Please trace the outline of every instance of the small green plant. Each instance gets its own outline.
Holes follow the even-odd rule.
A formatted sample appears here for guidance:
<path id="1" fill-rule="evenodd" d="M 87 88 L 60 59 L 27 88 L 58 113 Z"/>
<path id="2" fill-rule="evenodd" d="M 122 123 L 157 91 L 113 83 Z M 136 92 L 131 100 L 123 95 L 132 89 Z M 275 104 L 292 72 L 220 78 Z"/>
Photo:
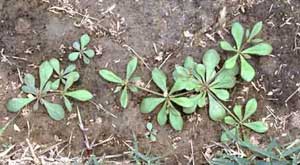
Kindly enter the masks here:
<path id="1" fill-rule="evenodd" d="M 153 129 L 153 124 L 150 122 L 148 122 L 146 126 L 147 130 L 146 134 L 145 132 L 146 139 L 147 137 L 150 141 L 154 142 L 157 141 L 157 136 L 156 138 L 157 134 L 157 131 L 154 127 Z"/>
<path id="2" fill-rule="evenodd" d="M 236 142 L 240 149 L 239 150 L 243 149 L 247 149 L 248 151 L 249 152 L 244 152 L 242 153 L 247 153 L 247 155 L 241 156 L 234 155 L 227 153 L 225 153 L 217 154 L 209 163 L 213 165 L 249 165 L 253 164 L 268 165 L 274 164 L 275 165 L 296 165 L 300 163 L 300 146 L 299 139 L 298 139 L 291 143 L 286 145 L 280 145 L 276 140 L 272 139 L 270 143 L 264 148 L 261 147 L 253 144 L 248 141 L 244 141 L 240 139 L 235 139 Z M 231 136 L 235 136 L 233 135 L 228 135 Z"/>
<path id="3" fill-rule="evenodd" d="M 121 104 L 124 109 L 127 105 L 128 99 L 127 89 L 135 89 L 130 91 L 136 92 L 139 89 L 155 95 L 143 99 L 139 110 L 143 113 L 149 113 L 160 107 L 157 117 L 157 122 L 162 126 L 166 124 L 168 120 L 175 130 L 182 130 L 183 126 L 183 120 L 179 108 L 182 107 L 184 113 L 189 114 L 193 113 L 196 109 L 197 106 L 202 107 L 207 104 L 207 98 L 209 101 L 209 113 L 211 118 L 216 121 L 222 120 L 226 114 L 224 107 L 220 100 L 225 101 L 229 100 L 229 94 L 228 89 L 234 87 L 236 80 L 235 76 L 238 72 L 237 66 L 231 69 L 222 68 L 219 72 L 216 72 L 216 68 L 220 60 L 220 56 L 215 50 L 211 49 L 206 52 L 203 58 L 203 64 L 197 64 L 191 57 L 187 57 L 184 63 L 184 67 L 178 65 L 173 73 L 173 77 L 175 81 L 171 88 L 167 86 L 167 77 L 164 72 L 157 68 L 153 69 L 151 74 L 153 82 L 162 92 L 157 92 L 140 86 L 130 79 L 137 66 L 137 59 L 135 58 L 130 61 L 127 66 L 127 75 L 125 81 L 111 71 L 104 69 L 100 70 L 99 73 L 101 77 L 110 82 L 116 83 L 118 86 L 116 91 L 123 89 L 120 100 Z"/>
<path id="4" fill-rule="evenodd" d="M 255 132 L 260 133 L 264 133 L 268 130 L 268 126 L 264 122 L 260 121 L 250 121 L 249 118 L 256 112 L 257 108 L 257 103 L 256 99 L 252 98 L 247 103 L 245 107 L 245 111 L 243 113 L 242 108 L 242 106 L 240 105 L 235 105 L 233 109 L 233 114 L 231 115 L 229 115 L 224 118 L 224 122 L 229 125 L 234 127 L 229 131 L 235 136 L 239 136 L 240 135 L 239 131 L 241 130 L 242 133 L 246 132 L 244 130 L 245 127 Z M 226 134 L 227 133 L 223 132 L 221 137 L 221 141 L 224 142 L 228 141 L 229 139 Z M 246 139 L 244 135 L 244 139 Z"/>
<path id="5" fill-rule="evenodd" d="M 68 98 L 68 97 L 76 100 L 83 101 L 87 101 L 93 98 L 92 94 L 88 91 L 83 89 L 79 90 L 70 90 L 70 88 L 78 79 L 79 74 L 73 70 L 61 78 L 64 83 L 64 87 L 56 89 L 57 84 L 53 85 L 53 83 L 57 83 L 58 79 L 53 82 L 49 79 L 53 76 L 53 70 L 59 71 L 59 64 L 56 59 L 52 59 L 49 61 L 44 61 L 39 67 L 39 77 L 40 83 L 39 87 L 40 88 L 36 87 L 35 78 L 32 74 L 25 74 L 24 80 L 24 84 L 21 88 L 23 92 L 27 94 L 27 97 L 21 98 L 13 98 L 8 101 L 7 106 L 8 111 L 13 112 L 17 112 L 27 105 L 34 101 L 33 110 L 39 110 L 39 104 L 43 105 L 46 109 L 50 117 L 55 120 L 59 120 L 63 119 L 65 115 L 63 107 L 61 105 L 47 100 L 54 100 L 56 97 L 63 98 L 65 106 L 70 112 L 72 109 L 72 104 Z"/>
<path id="6" fill-rule="evenodd" d="M 76 51 L 71 53 L 68 55 L 68 59 L 71 61 L 76 61 L 79 57 L 80 59 L 82 58 L 85 64 L 89 64 L 90 63 L 90 59 L 94 57 L 95 55 L 95 54 L 94 50 L 87 48 L 88 43 L 89 45 L 90 39 L 90 38 L 88 34 L 85 34 L 80 37 L 80 41 L 76 41 L 73 43 L 73 47 Z"/>
<path id="7" fill-rule="evenodd" d="M 54 76 L 55 79 L 51 85 L 51 89 L 56 90 L 57 90 L 60 85 L 60 83 L 66 84 L 66 81 L 71 78 L 72 78 L 75 83 L 80 77 L 79 73 L 76 70 L 76 66 L 74 64 L 70 64 L 70 65 L 65 68 L 67 69 L 60 69 L 60 61 L 55 58 L 53 58 L 49 60 L 50 65 L 53 67 L 55 73 Z"/>
<path id="8" fill-rule="evenodd" d="M 142 164 L 151 165 L 157 165 L 161 164 L 160 161 L 164 156 L 155 156 L 150 153 L 152 151 L 150 150 L 145 154 L 140 152 L 139 150 L 138 141 L 136 136 L 134 132 L 132 132 L 133 136 L 133 146 L 128 145 L 125 141 L 124 144 L 130 149 L 131 153 L 136 165 L 144 165 Z M 166 153 L 165 155 L 167 155 Z"/>
<path id="9" fill-rule="evenodd" d="M 193 90 L 193 94 L 189 98 L 195 102 L 194 106 L 188 108 L 184 108 L 184 112 L 188 114 L 195 112 L 197 106 L 201 108 L 208 104 L 209 104 L 209 114 L 210 118 L 216 121 L 220 121 L 225 117 L 226 113 L 224 106 L 220 101 L 228 101 L 230 95 L 228 89 L 235 87 L 236 80 L 235 76 L 238 72 L 237 66 L 230 69 L 223 68 L 218 72 L 216 72 L 216 68 L 220 61 L 220 56 L 213 48 L 204 53 L 203 60 L 203 64 L 199 64 L 195 63 L 192 57 L 188 57 L 185 59 L 184 66 L 176 66 L 175 70 L 173 73 L 174 80 L 178 83 L 182 84 L 182 87 L 189 91 Z"/>
<path id="10" fill-rule="evenodd" d="M 264 56 L 269 55 L 272 51 L 272 46 L 269 44 L 263 41 L 263 39 L 257 38 L 256 38 L 258 34 L 259 34 L 261 30 L 263 25 L 261 21 L 255 24 L 251 31 L 247 28 L 246 33 L 243 27 L 240 23 L 236 22 L 232 24 L 231 33 L 235 41 L 236 46 L 234 48 L 229 42 L 225 41 L 220 41 L 220 46 L 223 50 L 233 52 L 234 54 L 235 55 L 226 60 L 225 65 L 224 63 L 225 68 L 229 69 L 234 67 L 236 64 L 239 57 L 240 61 L 240 72 L 241 76 L 244 80 L 249 82 L 253 79 L 255 75 L 255 71 L 253 67 L 248 63 L 246 59 L 250 59 L 252 55 L 253 56 Z"/>
<path id="11" fill-rule="evenodd" d="M 124 80 L 111 71 L 107 70 L 108 69 L 103 69 L 99 71 L 99 75 L 104 79 L 110 82 L 117 84 L 117 86 L 115 89 L 114 93 L 116 93 L 122 90 L 120 98 L 121 107 L 126 108 L 128 104 L 128 97 L 129 99 L 128 93 L 128 89 L 132 92 L 137 92 L 138 90 L 138 88 L 134 85 L 136 81 L 140 79 L 139 77 L 132 77 L 133 74 L 136 69 L 138 63 L 136 57 L 133 57 L 129 62 L 127 65 L 126 73 L 126 77 Z"/>

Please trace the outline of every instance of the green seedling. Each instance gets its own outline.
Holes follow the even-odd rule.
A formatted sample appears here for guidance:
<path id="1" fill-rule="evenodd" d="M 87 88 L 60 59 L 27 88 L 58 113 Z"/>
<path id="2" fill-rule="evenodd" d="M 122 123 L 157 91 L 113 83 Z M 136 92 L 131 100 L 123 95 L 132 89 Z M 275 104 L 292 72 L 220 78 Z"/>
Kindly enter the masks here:
<path id="1" fill-rule="evenodd" d="M 134 132 L 132 132 L 133 136 L 133 147 L 132 147 L 125 142 L 123 143 L 131 150 L 133 159 L 135 160 L 135 164 L 138 165 L 146 164 L 147 165 L 159 165 L 160 163 L 160 159 L 165 156 L 155 156 L 150 153 L 151 150 L 150 150 L 145 154 L 140 152 L 139 150 L 138 141 L 136 136 Z"/>
<path id="2" fill-rule="evenodd" d="M 71 61 L 76 61 L 79 57 L 80 59 L 82 58 L 85 64 L 89 64 L 90 63 L 90 59 L 94 57 L 95 55 L 95 54 L 94 50 L 87 48 L 88 43 L 89 45 L 90 39 L 90 38 L 88 34 L 85 34 L 80 37 L 80 41 L 76 41 L 73 43 L 73 47 L 76 51 L 71 53 L 68 55 L 68 59 Z"/>
<path id="3" fill-rule="evenodd" d="M 189 108 L 193 106 L 194 104 L 193 100 L 192 100 L 187 97 L 185 97 L 181 96 L 185 93 L 177 94 L 174 93 L 183 89 L 183 88 L 179 81 L 174 84 L 172 88 L 168 91 L 167 82 L 167 77 L 160 69 L 156 68 L 152 71 L 152 78 L 155 84 L 159 87 L 162 92 L 163 93 L 151 92 L 152 93 L 158 96 L 159 97 L 147 97 L 143 99 L 140 109 L 142 113 L 149 113 L 153 111 L 157 107 L 161 104 L 162 104 L 162 106 L 157 116 L 157 120 L 159 124 L 159 125 L 163 126 L 167 123 L 168 119 L 172 127 L 176 130 L 182 130 L 183 126 L 183 120 L 181 114 L 177 109 L 177 107 Z"/>
<path id="4" fill-rule="evenodd" d="M 146 139 L 147 137 L 150 141 L 154 142 L 157 141 L 157 136 L 156 138 L 157 134 L 157 131 L 154 127 L 153 129 L 153 124 L 150 122 L 148 122 L 146 126 L 148 132 L 145 133 Z"/>
<path id="5" fill-rule="evenodd" d="M 233 127 L 230 131 L 234 136 L 238 136 L 240 135 L 239 130 L 244 130 L 244 128 L 247 128 L 255 132 L 260 133 L 265 133 L 268 129 L 268 128 L 267 124 L 261 121 L 250 121 L 249 118 L 256 112 L 257 108 L 257 103 L 256 99 L 253 98 L 248 101 L 245 107 L 245 111 L 243 113 L 242 108 L 242 106 L 240 105 L 235 105 L 233 109 L 233 114 L 225 117 L 224 120 L 225 123 Z M 221 141 L 224 142 L 228 141 L 229 139 L 226 134 L 227 133 L 223 132 L 221 137 Z"/>
<path id="6" fill-rule="evenodd" d="M 60 64 L 59 60 L 53 58 L 49 60 L 50 65 L 52 66 L 55 73 L 54 76 L 54 78 L 56 78 L 51 85 L 51 89 L 56 90 L 57 90 L 60 85 L 60 83 L 66 84 L 67 79 L 71 78 L 74 79 L 74 82 L 78 80 L 79 80 L 80 76 L 78 72 L 74 70 L 76 70 L 76 66 L 73 64 L 69 64 L 71 65 L 67 66 L 65 70 L 64 69 L 60 69 Z"/>
<path id="7" fill-rule="evenodd" d="M 65 115 L 63 107 L 61 105 L 47 100 L 54 100 L 55 97 L 64 98 L 64 102 L 67 109 L 70 111 L 72 110 L 72 104 L 67 97 L 77 100 L 82 101 L 87 101 L 93 98 L 92 94 L 88 91 L 83 89 L 82 90 L 68 91 L 73 84 L 75 80 L 78 80 L 78 74 L 71 74 L 66 77 L 64 87 L 63 89 L 52 90 L 51 88 L 53 83 L 50 79 L 53 74 L 53 70 L 57 69 L 57 65 L 52 66 L 50 61 L 43 61 L 39 68 L 39 73 L 40 85 L 38 89 L 36 86 L 35 79 L 32 74 L 25 74 L 24 80 L 24 84 L 21 88 L 23 92 L 27 94 L 27 97 L 23 98 L 13 98 L 9 100 L 6 106 L 9 112 L 17 112 L 27 105 L 34 101 L 33 110 L 39 110 L 39 104 L 43 105 L 46 109 L 50 117 L 55 120 L 62 120 Z M 52 59 L 52 63 L 57 60 Z"/>
<path id="8" fill-rule="evenodd" d="M 184 108 L 184 112 L 188 114 L 195 112 L 197 106 L 201 108 L 207 105 L 207 99 L 209 106 L 209 115 L 212 120 L 216 121 L 220 121 L 225 117 L 226 113 L 224 106 L 220 101 L 228 101 L 230 95 L 227 89 L 234 88 L 236 81 L 236 75 L 238 72 L 237 66 L 230 69 L 223 68 L 218 72 L 216 72 L 216 68 L 220 61 L 220 57 L 218 53 L 214 49 L 210 49 L 204 54 L 203 59 L 203 64 L 199 64 L 195 63 L 192 57 L 188 57 L 185 59 L 184 66 L 177 66 L 173 73 L 173 77 L 176 82 L 183 88 L 189 91 L 193 91 L 192 95 L 190 96 L 190 100 L 194 100 L 194 104 L 192 107 Z"/>
<path id="9" fill-rule="evenodd" d="M 243 26 L 240 23 L 236 22 L 232 24 L 231 33 L 235 41 L 236 46 L 233 47 L 230 43 L 226 41 L 222 41 L 220 42 L 220 46 L 223 50 L 233 52 L 234 54 L 235 55 L 226 60 L 225 65 L 224 63 L 225 68 L 229 69 L 234 67 L 236 64 L 239 57 L 240 61 L 240 74 L 242 78 L 246 81 L 250 81 L 254 78 L 255 74 L 255 70 L 254 69 L 251 65 L 246 59 L 250 59 L 253 56 L 264 56 L 269 55 L 272 51 L 272 46 L 261 39 L 260 38 L 256 38 L 258 34 L 259 34 L 261 30 L 263 25 L 261 21 L 255 24 L 251 31 L 248 29 L 245 31 Z"/>
<path id="10" fill-rule="evenodd" d="M 107 81 L 117 84 L 117 86 L 115 89 L 114 93 L 121 91 L 120 102 L 122 107 L 125 108 L 127 107 L 128 103 L 128 97 L 129 99 L 128 93 L 128 89 L 132 92 L 137 92 L 138 90 L 138 88 L 134 85 L 136 81 L 140 79 L 139 77 L 132 77 L 132 76 L 136 69 L 138 62 L 136 57 L 133 57 L 129 62 L 127 65 L 126 76 L 124 80 L 114 73 L 112 71 L 105 69 L 100 70 L 99 73 L 100 77 L 101 77 Z"/>

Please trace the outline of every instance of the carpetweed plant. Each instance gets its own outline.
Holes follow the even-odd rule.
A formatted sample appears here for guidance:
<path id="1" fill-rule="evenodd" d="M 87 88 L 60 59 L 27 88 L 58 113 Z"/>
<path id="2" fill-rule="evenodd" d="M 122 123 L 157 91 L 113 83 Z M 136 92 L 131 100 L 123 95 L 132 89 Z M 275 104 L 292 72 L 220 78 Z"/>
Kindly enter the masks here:
<path id="1" fill-rule="evenodd" d="M 143 98 L 140 108 L 142 113 L 149 113 L 153 111 L 158 107 L 161 107 L 157 115 L 157 122 L 162 126 L 166 124 L 168 120 L 175 130 L 182 130 L 184 122 L 179 108 L 182 107 L 184 113 L 189 114 L 193 113 L 196 109 L 197 106 L 202 107 L 206 105 L 208 98 L 209 108 L 209 113 L 211 118 L 216 121 L 222 121 L 226 114 L 224 107 L 220 100 L 227 101 L 229 98 L 229 92 L 226 90 L 234 87 L 236 80 L 235 76 L 238 72 L 236 67 L 229 69 L 222 68 L 218 73 L 215 68 L 216 68 L 220 60 L 220 55 L 214 50 L 212 49 L 207 51 L 203 57 L 203 64 L 197 64 L 191 57 L 187 57 L 184 63 L 184 67 L 177 65 L 173 75 L 175 81 L 171 88 L 167 86 L 167 77 L 164 72 L 157 68 L 153 69 L 152 73 L 151 73 L 153 81 L 157 87 L 162 91 L 158 92 L 136 85 L 133 81 L 132 83 L 129 78 L 133 73 L 136 68 L 137 63 L 135 58 L 128 63 L 127 67 L 127 72 L 130 71 L 129 77 L 123 80 L 111 71 L 104 69 L 99 71 L 101 77 L 110 82 L 116 83 L 123 88 L 123 92 L 130 86 L 153 94 L 154 96 Z M 122 107 L 128 103 L 122 105 L 122 94 L 120 99 Z M 128 67 L 132 65 L 135 67 Z M 185 92 L 179 92 L 185 90 Z M 129 68 L 135 68 L 133 69 L 128 69 Z"/>
<path id="2" fill-rule="evenodd" d="M 75 41 L 73 44 L 73 48 L 77 51 L 70 53 L 68 57 L 70 61 L 76 61 L 79 57 L 80 59 L 82 58 L 85 64 L 89 64 L 90 63 L 90 59 L 94 57 L 95 55 L 95 54 L 94 50 L 87 48 L 88 43 L 89 45 L 90 39 L 90 38 L 88 34 L 85 34 L 80 37 L 80 41 Z"/>
<path id="3" fill-rule="evenodd" d="M 145 134 L 146 138 L 153 142 L 157 141 L 157 136 L 156 138 L 157 134 L 157 130 L 154 128 L 152 123 L 150 122 L 148 122 L 146 126 L 147 132 Z"/>
<path id="4" fill-rule="evenodd" d="M 128 104 L 128 97 L 129 99 L 128 93 L 128 89 L 132 92 L 137 92 L 138 90 L 138 88 L 134 85 L 136 81 L 137 81 L 141 78 L 139 77 L 132 77 L 132 75 L 136 69 L 138 62 L 137 63 L 137 58 L 134 57 L 127 65 L 126 72 L 126 76 L 124 80 L 111 71 L 107 70 L 108 69 L 103 69 L 99 71 L 99 75 L 106 80 L 113 83 L 117 84 L 117 86 L 115 89 L 114 93 L 117 93 L 122 90 L 120 98 L 121 107 L 126 108 Z"/>
<path id="5" fill-rule="evenodd" d="M 92 94 L 88 91 L 84 89 L 76 90 L 70 90 L 70 88 L 73 84 L 73 83 L 79 79 L 79 74 L 75 70 L 74 66 L 70 66 L 66 69 L 61 71 L 59 63 L 57 59 L 52 59 L 49 61 L 44 61 L 39 67 L 39 80 L 40 84 L 39 87 L 40 88 L 36 87 L 35 78 L 32 74 L 25 74 L 24 83 L 22 87 L 22 91 L 27 94 L 27 97 L 19 98 L 13 98 L 8 101 L 7 106 L 8 111 L 13 112 L 17 112 L 27 105 L 34 101 L 33 110 L 39 110 L 39 104 L 43 105 L 46 109 L 50 117 L 55 120 L 60 120 L 64 118 L 65 113 L 62 105 L 47 100 L 53 100 L 56 98 L 63 98 L 65 106 L 70 112 L 72 109 L 72 104 L 68 98 L 70 98 L 81 101 L 87 101 L 93 98 Z M 54 71 L 59 74 L 59 78 L 57 79 L 57 75 L 55 76 L 56 80 L 51 81 Z M 63 83 L 60 83 L 57 81 L 62 81 Z M 65 86 L 62 88 L 62 84 Z"/>
<path id="6" fill-rule="evenodd" d="M 209 114 L 210 118 L 216 121 L 220 121 L 225 117 L 226 113 L 224 106 L 220 101 L 228 101 L 230 95 L 228 89 L 235 87 L 236 80 L 235 76 L 238 72 L 238 68 L 234 67 L 230 69 L 221 68 L 217 73 L 216 68 L 220 61 L 220 56 L 215 50 L 211 49 L 204 54 L 203 59 L 203 64 L 199 64 L 195 63 L 192 57 L 188 57 L 185 59 L 184 66 L 176 66 L 173 76 L 174 80 L 182 87 L 189 91 L 193 91 L 192 96 L 191 94 L 190 99 L 194 101 L 195 104 L 189 108 L 184 108 L 183 111 L 188 114 L 195 112 L 197 106 L 201 108 L 206 105 L 208 99 L 209 110 Z"/>
<path id="7" fill-rule="evenodd" d="M 269 55 L 272 51 L 272 46 L 269 44 L 265 42 L 260 38 L 256 38 L 258 34 L 259 34 L 261 30 L 263 25 L 261 21 L 255 24 L 251 31 L 248 29 L 245 31 L 243 27 L 240 23 L 236 22 L 232 24 L 231 33 L 235 41 L 235 46 L 233 47 L 230 43 L 226 41 L 222 41 L 220 42 L 220 46 L 223 50 L 232 52 L 234 55 L 225 61 L 224 67 L 228 69 L 232 68 L 237 64 L 237 60 L 240 59 L 240 74 L 242 78 L 246 81 L 250 81 L 254 78 L 255 74 L 255 70 L 254 69 L 251 65 L 246 59 L 249 59 L 253 56 L 264 56 Z"/>
<path id="8" fill-rule="evenodd" d="M 233 127 L 230 131 L 234 136 L 238 136 L 241 134 L 240 131 L 241 130 L 244 139 L 249 139 L 247 138 L 246 138 L 244 133 L 245 133 L 244 129 L 247 128 L 255 132 L 259 133 L 263 133 L 267 131 L 268 130 L 268 126 L 262 121 L 250 121 L 250 117 L 256 112 L 257 108 L 257 103 L 256 99 L 252 98 L 247 103 L 245 107 L 245 111 L 243 113 L 241 105 L 235 105 L 233 109 L 233 114 L 225 117 L 224 120 L 225 123 Z M 226 134 L 227 133 L 223 132 L 221 137 L 221 141 L 224 142 L 228 141 L 229 139 Z"/>

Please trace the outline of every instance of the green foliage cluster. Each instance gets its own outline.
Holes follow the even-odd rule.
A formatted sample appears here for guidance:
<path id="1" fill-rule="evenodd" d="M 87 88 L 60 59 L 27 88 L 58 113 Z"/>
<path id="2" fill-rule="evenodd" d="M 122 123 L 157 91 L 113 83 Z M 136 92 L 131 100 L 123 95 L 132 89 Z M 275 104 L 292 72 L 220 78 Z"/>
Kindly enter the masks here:
<path id="1" fill-rule="evenodd" d="M 157 136 L 156 138 L 157 134 L 157 130 L 154 128 L 152 123 L 150 122 L 148 122 L 146 126 L 147 132 L 145 134 L 146 138 L 153 142 L 157 141 Z"/>
<path id="2" fill-rule="evenodd" d="M 88 34 L 85 34 L 80 37 L 80 41 L 75 41 L 73 44 L 73 48 L 77 51 L 70 53 L 68 57 L 70 61 L 76 61 L 79 57 L 80 59 L 82 58 L 84 63 L 87 64 L 91 63 L 90 62 L 90 59 L 94 57 L 95 55 L 95 53 L 93 49 L 91 49 L 87 48 L 88 43 L 89 45 L 90 39 L 90 38 Z"/>
<path id="3" fill-rule="evenodd" d="M 232 155 L 228 153 L 220 153 L 215 156 L 209 164 L 216 165 L 250 165 L 254 164 L 263 165 L 290 165 L 296 165 L 300 163 L 300 144 L 298 140 L 286 145 L 280 145 L 275 139 L 271 139 L 271 142 L 267 146 L 263 148 L 257 145 L 251 143 L 247 140 L 243 140 L 233 134 L 232 134 L 230 130 L 226 130 L 226 133 L 229 138 L 234 140 L 242 149 L 248 149 L 247 155 L 241 156 L 236 155 Z"/>
<path id="4" fill-rule="evenodd" d="M 236 22 L 232 24 L 231 33 L 234 39 L 235 43 L 236 46 L 233 47 L 230 43 L 226 41 L 222 41 L 220 42 L 220 46 L 223 50 L 228 51 L 234 54 L 233 56 L 226 60 L 225 64 L 225 68 L 229 69 L 235 67 L 238 59 L 240 59 L 240 72 L 242 79 L 249 82 L 253 79 L 255 75 L 255 71 L 253 67 L 249 63 L 246 59 L 250 59 L 253 56 L 264 56 L 269 55 L 272 51 L 272 46 L 264 41 L 263 39 L 259 38 L 257 38 L 257 36 L 261 31 L 263 26 L 262 22 L 260 22 L 256 23 L 252 29 L 253 30 L 248 29 L 244 30 L 244 28 L 240 23 Z"/>
<path id="5" fill-rule="evenodd" d="M 232 25 L 231 33 L 235 42 L 235 47 L 226 41 L 220 41 L 220 47 L 224 50 L 233 53 L 233 56 L 226 60 L 223 66 L 220 63 L 221 61 L 219 53 L 214 49 L 210 49 L 205 52 L 200 63 L 196 62 L 192 57 L 187 56 L 182 65 L 176 65 L 172 75 L 173 82 L 169 84 L 167 79 L 167 75 L 159 68 L 154 68 L 151 73 L 151 78 L 159 91 L 147 88 L 140 85 L 141 77 L 133 75 L 138 66 L 138 59 L 134 57 L 127 63 L 125 78 L 107 69 L 103 69 L 99 70 L 99 75 L 107 81 L 116 84 L 115 93 L 120 92 L 120 104 L 123 108 L 127 108 L 130 97 L 130 94 L 142 91 L 147 92 L 151 94 L 142 99 L 139 110 L 143 113 L 151 113 L 156 110 L 159 110 L 156 117 L 158 124 L 162 126 L 169 122 L 172 128 L 178 131 L 182 130 L 184 126 L 184 120 L 181 114 L 191 114 L 196 112 L 197 108 L 207 108 L 209 116 L 213 121 L 223 122 L 231 127 L 229 131 L 222 132 L 221 141 L 226 142 L 233 139 L 231 137 L 247 139 L 243 130 L 245 129 L 254 131 L 258 133 L 265 133 L 268 129 L 267 125 L 261 121 L 251 121 L 250 118 L 257 110 L 257 102 L 254 98 L 249 100 L 246 105 L 244 112 L 241 105 L 235 105 L 233 110 L 229 110 L 223 103 L 230 100 L 230 90 L 235 87 L 237 77 L 239 74 L 244 81 L 251 81 L 255 75 L 255 70 L 246 59 L 250 59 L 253 56 L 264 56 L 269 55 L 272 51 L 272 46 L 261 39 L 257 37 L 262 28 L 262 22 L 256 23 L 253 28 L 244 30 L 244 26 L 237 22 Z M 55 120 L 60 120 L 64 118 L 64 109 L 62 103 L 68 111 L 72 111 L 72 100 L 85 101 L 92 99 L 92 95 L 88 90 L 82 89 L 72 89 L 74 83 L 79 80 L 80 76 L 76 69 L 75 65 L 71 64 L 64 69 L 61 69 L 59 60 L 54 58 L 43 62 L 39 67 L 39 86 L 36 85 L 36 78 L 31 74 L 25 74 L 22 91 L 27 94 L 26 97 L 10 99 L 7 104 L 8 111 L 13 112 L 17 112 L 27 105 L 35 101 L 33 109 L 38 110 L 40 104 L 45 107 L 50 117 Z M 80 37 L 80 40 L 73 43 L 74 52 L 70 53 L 67 58 L 71 61 L 75 61 L 79 58 L 82 58 L 84 63 L 88 64 L 95 54 L 94 50 L 87 48 L 90 38 L 86 33 Z M 154 129 L 152 123 L 148 123 L 146 127 L 148 131 L 146 135 L 152 141 L 156 141 L 156 136 L 157 130 Z M 249 148 L 248 141 L 240 144 Z M 135 152 L 136 156 L 144 157 L 145 155 Z M 62 100 L 56 103 L 58 99 Z"/>
<path id="6" fill-rule="evenodd" d="M 79 89 L 77 90 L 71 89 L 75 82 L 79 80 L 80 76 L 76 69 L 76 65 L 72 64 L 68 66 L 64 69 L 61 69 L 60 63 L 58 59 L 54 58 L 46 61 L 43 61 L 39 67 L 39 87 L 36 83 L 36 78 L 31 74 L 27 73 L 24 77 L 24 83 L 21 89 L 28 97 L 17 98 L 13 98 L 9 100 L 6 106 L 9 112 L 17 112 L 30 103 L 35 102 L 33 106 L 33 110 L 39 110 L 39 105 L 43 105 L 46 109 L 50 117 L 55 120 L 61 120 L 64 118 L 65 114 L 63 106 L 59 103 L 63 102 L 64 106 L 68 111 L 72 111 L 72 99 L 79 101 L 87 101 L 93 98 L 93 96 L 88 90 L 84 89 Z M 89 41 L 89 36 L 86 34 L 81 37 L 81 41 L 83 45 L 82 48 L 84 48 Z M 63 100 L 56 103 L 52 101 L 58 99 Z"/>
<path id="7" fill-rule="evenodd" d="M 244 29 L 240 23 L 233 23 L 231 32 L 236 43 L 235 47 L 226 41 L 221 41 L 220 45 L 223 50 L 235 52 L 236 56 L 227 59 L 223 67 L 220 67 L 220 55 L 216 50 L 210 49 L 205 52 L 202 59 L 202 63 L 197 63 L 192 57 L 188 56 L 184 61 L 183 65 L 176 65 L 173 74 L 174 84 L 168 85 L 167 76 L 163 71 L 157 68 L 153 69 L 151 75 L 154 83 L 160 91 L 159 92 L 140 86 L 130 79 L 137 66 L 137 59 L 133 58 L 127 65 L 127 70 L 126 79 L 124 80 L 111 71 L 103 69 L 98 72 L 102 78 L 117 85 L 116 91 L 122 90 L 120 101 L 123 108 L 127 108 L 128 98 L 127 88 L 136 93 L 138 89 L 153 94 L 144 98 L 139 106 L 142 113 L 150 113 L 159 108 L 157 115 L 157 122 L 162 126 L 169 122 L 174 129 L 179 131 L 183 129 L 184 121 L 182 117 L 182 113 L 191 114 L 195 112 L 197 107 L 202 108 L 207 106 L 210 118 L 215 121 L 224 121 L 225 123 L 233 126 L 232 132 L 242 127 L 246 127 L 256 132 L 262 133 L 267 130 L 266 124 L 260 121 L 250 122 L 248 120 L 251 115 L 256 112 L 256 100 L 252 99 L 247 103 L 245 113 L 243 114 L 240 105 L 235 106 L 233 113 L 222 103 L 229 100 L 230 96 L 230 89 L 234 87 L 236 83 L 236 78 L 240 72 L 242 78 L 247 81 L 251 81 L 255 75 L 255 71 L 245 59 L 250 58 L 250 55 L 267 55 L 271 53 L 272 49 L 271 45 L 256 37 L 262 28 L 262 22 L 258 22 L 251 31 L 247 29 L 245 34 Z M 238 56 L 241 61 L 241 65 L 240 70 L 237 61 Z M 226 139 L 226 135 L 222 135 L 223 140 Z M 135 80 L 141 80 L 139 77 Z"/>
<path id="8" fill-rule="evenodd" d="M 234 136 L 240 136 L 239 134 L 239 130 L 241 129 L 244 130 L 244 128 L 247 128 L 258 133 L 265 133 L 268 129 L 267 125 L 264 122 L 260 121 L 256 121 L 252 122 L 249 118 L 256 112 L 257 108 L 257 103 L 256 99 L 252 98 L 247 103 L 245 107 L 245 111 L 243 113 L 242 108 L 242 106 L 240 105 L 235 105 L 233 109 L 233 112 L 234 114 L 226 116 L 224 119 L 224 122 L 229 125 L 233 127 L 230 131 Z M 223 132 L 221 137 L 221 141 L 224 142 L 228 141 L 229 139 L 226 134 L 227 133 Z M 245 137 L 247 136 L 245 135 L 243 135 L 244 139 L 250 139 Z M 245 133 L 245 131 L 242 131 L 242 133 Z"/>

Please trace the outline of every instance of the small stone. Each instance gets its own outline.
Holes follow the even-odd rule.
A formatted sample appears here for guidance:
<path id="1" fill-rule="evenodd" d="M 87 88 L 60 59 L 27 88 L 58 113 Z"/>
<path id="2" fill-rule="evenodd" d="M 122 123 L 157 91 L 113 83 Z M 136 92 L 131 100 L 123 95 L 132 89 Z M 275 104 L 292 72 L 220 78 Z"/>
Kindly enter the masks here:
<path id="1" fill-rule="evenodd" d="M 31 22 L 28 20 L 24 18 L 19 18 L 16 23 L 15 29 L 17 33 L 22 34 L 29 34 L 31 31 Z"/>
<path id="2" fill-rule="evenodd" d="M 300 117 L 300 111 L 298 111 L 294 113 L 293 114 L 291 118 L 290 123 L 292 127 L 300 129 L 300 119 L 299 121 Z"/>

